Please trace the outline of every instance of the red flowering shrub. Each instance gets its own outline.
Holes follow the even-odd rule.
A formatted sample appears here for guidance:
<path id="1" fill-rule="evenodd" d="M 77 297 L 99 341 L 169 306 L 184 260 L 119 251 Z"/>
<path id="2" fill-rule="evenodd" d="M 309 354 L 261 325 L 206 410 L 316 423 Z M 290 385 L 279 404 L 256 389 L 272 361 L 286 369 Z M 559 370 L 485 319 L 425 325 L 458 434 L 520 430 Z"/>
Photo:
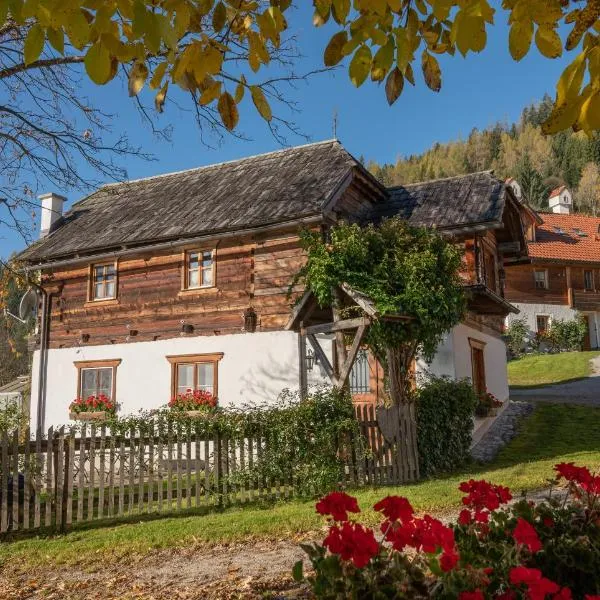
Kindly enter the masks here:
<path id="1" fill-rule="evenodd" d="M 360 512 L 357 499 L 343 492 L 332 492 L 320 500 L 316 505 L 316 510 L 319 514 L 331 516 L 334 521 L 348 521 L 348 512 L 356 513 Z"/>
<path id="2" fill-rule="evenodd" d="M 87 412 L 106 412 L 112 414 L 116 413 L 116 404 L 111 399 L 101 393 L 99 396 L 90 396 L 86 399 L 82 398 L 78 398 L 71 403 L 69 407 L 69 412 L 77 414 Z"/>
<path id="3" fill-rule="evenodd" d="M 168 404 L 169 408 L 176 411 L 184 411 L 211 410 L 217 406 L 217 400 L 210 392 L 202 390 L 194 390 L 188 389 L 185 393 L 179 394 L 171 399 Z"/>
<path id="4" fill-rule="evenodd" d="M 537 504 L 523 499 L 509 506 L 512 496 L 508 488 L 481 481 L 470 480 L 459 485 L 465 495 L 457 524 L 448 526 L 430 515 L 416 516 L 408 499 L 397 496 L 388 496 L 375 504 L 374 509 L 382 515 L 380 542 L 373 530 L 351 520 L 351 516 L 360 512 L 356 499 L 343 492 L 333 492 L 317 503 L 317 511 L 334 519 L 323 544 L 304 545 L 315 572 L 308 580 L 316 597 L 328 600 L 343 598 L 431 598 L 469 600 L 600 600 L 600 476 L 592 474 L 589 469 L 571 464 L 560 464 L 555 467 L 559 481 L 566 478 L 568 496 L 548 499 Z M 303 579 L 301 562 L 294 567 L 294 576 L 299 580 Z"/>

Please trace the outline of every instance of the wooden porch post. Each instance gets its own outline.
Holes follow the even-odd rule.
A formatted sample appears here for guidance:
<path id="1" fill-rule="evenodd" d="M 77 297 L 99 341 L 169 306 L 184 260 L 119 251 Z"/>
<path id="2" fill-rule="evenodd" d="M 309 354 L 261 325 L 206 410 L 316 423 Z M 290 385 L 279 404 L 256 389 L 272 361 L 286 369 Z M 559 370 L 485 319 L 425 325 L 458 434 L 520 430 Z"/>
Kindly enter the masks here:
<path id="1" fill-rule="evenodd" d="M 300 330 L 298 334 L 298 349 L 299 371 L 299 384 L 300 396 L 302 400 L 306 398 L 308 391 L 308 378 L 306 360 L 306 354 L 307 350 L 306 343 L 306 337 L 303 331 L 303 321 L 300 325 Z"/>

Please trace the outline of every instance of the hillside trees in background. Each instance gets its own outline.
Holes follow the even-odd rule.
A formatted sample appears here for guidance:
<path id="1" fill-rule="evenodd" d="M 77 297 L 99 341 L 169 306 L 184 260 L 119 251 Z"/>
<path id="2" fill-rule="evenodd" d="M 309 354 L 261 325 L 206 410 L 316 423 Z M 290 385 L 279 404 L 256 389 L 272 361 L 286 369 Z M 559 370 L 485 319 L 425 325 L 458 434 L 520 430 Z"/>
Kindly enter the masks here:
<path id="1" fill-rule="evenodd" d="M 583 168 L 581 177 L 577 191 L 574 198 L 575 204 L 581 211 L 597 216 L 600 212 L 600 167 L 595 162 L 590 162 Z"/>
<path id="2" fill-rule="evenodd" d="M 518 123 L 512 124 L 499 122 L 483 130 L 474 129 L 466 139 L 442 144 L 437 143 L 423 154 L 399 158 L 395 164 L 379 165 L 373 162 L 367 163 L 371 172 L 386 185 L 402 185 L 430 179 L 448 177 L 492 168 L 499 178 L 514 177 L 522 186 L 524 195 L 535 209 L 547 209 L 549 192 L 557 186 L 565 184 L 573 190 L 576 201 L 575 209 L 592 215 L 597 208 L 593 201 L 594 174 L 600 167 L 600 134 L 589 137 L 581 132 L 562 131 L 552 136 L 543 135 L 541 125 L 551 113 L 553 102 L 547 95 L 542 101 L 525 108 Z"/>
<path id="3" fill-rule="evenodd" d="M 33 322 L 28 322 L 23 324 L 5 313 L 3 306 L 11 313 L 18 315 L 20 301 L 26 289 L 23 281 L 16 277 L 3 278 L 5 268 L 0 262 L 0 281 L 6 282 L 0 289 L 0 386 L 10 382 L 17 377 L 29 373 L 30 359 L 27 347 L 27 336 L 32 331 Z"/>

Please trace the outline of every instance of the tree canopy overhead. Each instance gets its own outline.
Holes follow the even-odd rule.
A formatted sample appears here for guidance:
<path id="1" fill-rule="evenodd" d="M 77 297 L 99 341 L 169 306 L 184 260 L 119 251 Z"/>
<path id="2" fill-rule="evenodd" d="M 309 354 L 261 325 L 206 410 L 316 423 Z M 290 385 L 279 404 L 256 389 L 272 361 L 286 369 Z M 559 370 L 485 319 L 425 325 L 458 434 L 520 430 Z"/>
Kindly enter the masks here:
<path id="1" fill-rule="evenodd" d="M 116 76 L 122 64 L 128 69 L 129 93 L 136 96 L 146 83 L 155 91 L 155 108 L 162 111 L 170 84 L 194 92 L 200 105 L 214 107 L 226 128 L 235 129 L 239 119 L 238 105 L 247 94 L 262 117 L 270 122 L 273 118 L 270 100 L 278 97 L 268 83 L 254 81 L 256 73 L 281 51 L 282 37 L 289 29 L 287 20 L 292 0 L 5 0 L 0 0 L 0 22 L 31 25 L 25 43 L 25 68 L 38 62 L 46 41 L 59 54 L 64 54 L 67 43 L 82 53 L 87 73 L 95 83 L 104 84 Z M 368 79 L 385 83 L 385 92 L 390 105 L 401 95 L 405 81 L 415 85 L 415 70 L 421 69 L 426 85 L 436 92 L 442 87 L 442 72 L 436 55 L 479 52 L 487 45 L 487 31 L 499 18 L 488 0 L 313 0 L 315 27 L 333 20 L 338 29 L 324 48 L 324 65 L 333 66 L 348 58 L 349 78 L 358 87 Z M 554 107 L 543 127 L 547 134 L 571 127 L 589 132 L 600 128 L 600 0 L 503 0 L 501 15 L 507 15 L 510 28 L 508 44 L 511 55 L 518 62 L 534 47 L 550 60 L 569 52 L 574 58 L 558 80 Z"/>
<path id="2" fill-rule="evenodd" d="M 321 306 L 332 306 L 334 289 L 345 283 L 369 296 L 382 316 L 400 314 L 411 318 L 405 321 L 374 320 L 367 333 L 365 341 L 382 364 L 389 380 L 390 394 L 396 403 L 407 394 L 410 387 L 412 363 L 417 353 L 431 360 L 444 335 L 461 320 L 465 310 L 465 297 L 459 273 L 462 263 L 462 254 L 459 248 L 445 240 L 434 230 L 412 227 L 400 218 L 391 218 L 378 225 L 339 224 L 331 229 L 330 240 L 325 241 L 319 232 L 305 232 L 302 237 L 303 246 L 307 253 L 307 263 L 298 276 L 314 294 Z"/>

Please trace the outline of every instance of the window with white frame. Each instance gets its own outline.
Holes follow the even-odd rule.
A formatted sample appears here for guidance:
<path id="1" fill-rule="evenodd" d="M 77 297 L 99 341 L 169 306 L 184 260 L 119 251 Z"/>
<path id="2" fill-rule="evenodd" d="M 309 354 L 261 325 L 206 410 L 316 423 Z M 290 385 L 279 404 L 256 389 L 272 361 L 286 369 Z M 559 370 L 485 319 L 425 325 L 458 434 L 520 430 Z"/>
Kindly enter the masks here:
<path id="1" fill-rule="evenodd" d="M 535 285 L 536 289 L 548 289 L 548 274 L 547 270 L 534 270 L 534 275 Z"/>
<path id="2" fill-rule="evenodd" d="M 186 254 L 186 266 L 185 289 L 196 289 L 214 286 L 214 250 L 203 250 L 201 251 L 191 251 Z"/>
<path id="3" fill-rule="evenodd" d="M 116 283 L 117 276 L 115 264 L 111 263 L 112 264 L 93 265 L 92 268 L 91 297 L 92 300 L 103 300 L 116 298 Z"/>

